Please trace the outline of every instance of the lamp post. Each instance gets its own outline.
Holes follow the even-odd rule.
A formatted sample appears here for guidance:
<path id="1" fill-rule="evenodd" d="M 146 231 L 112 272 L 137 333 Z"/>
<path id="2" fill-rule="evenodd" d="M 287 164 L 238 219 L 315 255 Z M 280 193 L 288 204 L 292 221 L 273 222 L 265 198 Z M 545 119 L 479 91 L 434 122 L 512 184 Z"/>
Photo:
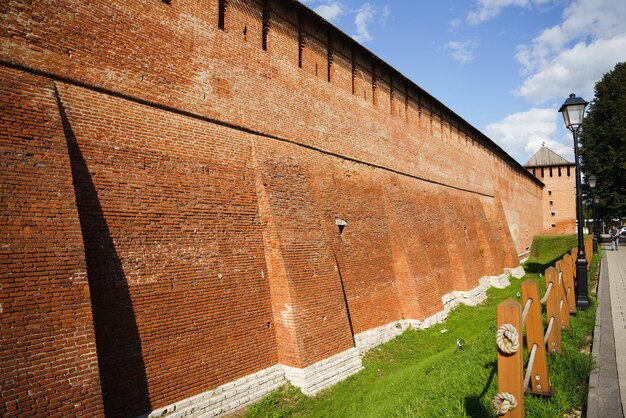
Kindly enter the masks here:
<path id="1" fill-rule="evenodd" d="M 577 269 L 576 304 L 577 308 L 583 309 L 587 309 L 591 304 L 588 294 L 587 267 L 587 263 L 584 245 L 583 228 L 583 218 L 581 184 L 581 176 L 577 135 L 583 122 L 585 106 L 589 103 L 572 93 L 569 97 L 559 109 L 564 119 L 565 125 L 573 134 L 576 171 L 577 226 L 578 238 L 578 249 L 576 265 Z"/>
<path id="2" fill-rule="evenodd" d="M 594 254 L 598 254 L 599 232 L 597 223 L 597 218 L 596 205 L 599 203 L 600 199 L 599 195 L 594 195 L 593 200 L 593 207 L 594 227 L 594 231 L 593 246 Z"/>
<path id="3" fill-rule="evenodd" d="M 593 200 L 593 210 L 592 212 L 594 229 L 593 232 L 593 253 L 598 254 L 597 228 L 596 215 L 596 209 L 595 194 Z M 593 190 L 595 189 L 597 181 L 597 177 L 594 175 L 590 175 L 587 179 L 587 183 L 593 194 Z"/>

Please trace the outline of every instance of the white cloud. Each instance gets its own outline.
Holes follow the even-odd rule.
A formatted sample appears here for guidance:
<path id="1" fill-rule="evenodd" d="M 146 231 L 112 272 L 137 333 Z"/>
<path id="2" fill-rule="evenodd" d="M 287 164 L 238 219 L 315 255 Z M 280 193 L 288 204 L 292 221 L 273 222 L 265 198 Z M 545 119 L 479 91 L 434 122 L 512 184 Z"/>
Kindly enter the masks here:
<path id="1" fill-rule="evenodd" d="M 626 59 L 626 7 L 617 0 L 575 0 L 564 11 L 563 20 L 560 24 L 546 29 L 529 44 L 518 47 L 516 58 L 522 66 L 522 74 L 527 76 L 522 85 L 515 92 L 532 103 L 541 103 L 548 100 L 565 98 L 571 91 L 588 99 L 592 99 L 594 83 L 600 79 L 603 73 L 611 70 L 615 64 Z"/>
<path id="2" fill-rule="evenodd" d="M 471 11 L 467 14 L 467 20 L 470 24 L 477 25 L 498 16 L 503 8 L 511 6 L 523 7 L 527 8 L 543 4 L 552 0 L 477 0 L 478 5 L 476 9 Z"/>
<path id="3" fill-rule="evenodd" d="M 368 26 L 374 19 L 374 8 L 368 3 L 364 3 L 358 10 L 355 17 L 356 33 L 353 37 L 356 41 L 362 43 L 373 39 L 369 32 Z"/>
<path id="4" fill-rule="evenodd" d="M 355 33 L 352 37 L 358 42 L 362 43 L 373 40 L 371 30 L 372 24 L 376 23 L 381 26 L 385 26 L 390 15 L 390 9 L 389 5 L 375 6 L 368 2 L 363 4 L 357 9 L 353 9 L 345 6 L 341 1 L 335 0 L 298 0 L 302 3 L 312 8 L 318 14 L 325 19 L 336 24 L 336 21 L 343 16 L 354 16 Z"/>
<path id="5" fill-rule="evenodd" d="M 523 163 L 545 142 L 546 146 L 568 160 L 573 161 L 573 144 L 565 142 L 561 142 L 554 139 L 557 133 L 557 123 L 560 118 L 556 108 L 533 108 L 527 111 L 514 113 L 495 123 L 488 125 L 484 132 L 508 153 Z"/>
<path id="6" fill-rule="evenodd" d="M 473 54 L 473 50 L 477 47 L 477 43 L 471 40 L 462 42 L 452 41 L 447 43 L 443 48 L 451 53 L 450 54 L 454 60 L 464 64 L 471 62 L 474 58 Z"/>
<path id="7" fill-rule="evenodd" d="M 449 22 L 449 31 L 452 32 L 456 30 L 462 23 L 462 20 L 457 18 L 458 19 L 453 19 L 453 20 Z"/>
<path id="8" fill-rule="evenodd" d="M 569 93 L 574 92 L 590 101 L 594 94 L 594 85 L 604 73 L 612 69 L 617 62 L 626 60 L 626 35 L 610 39 L 601 39 L 590 44 L 578 43 L 573 48 L 562 51 L 538 71 L 527 78 L 516 92 L 531 103 L 541 103 L 552 99 L 561 98 L 565 99 Z"/>
<path id="9" fill-rule="evenodd" d="M 484 132 L 522 164 L 543 144 L 570 161 L 574 160 L 571 134 L 564 130 L 557 108 L 572 91 L 590 101 L 593 97 L 595 83 L 608 71 L 612 70 L 616 63 L 626 61 L 626 10 L 623 0 L 570 0 L 564 10 L 561 22 L 542 31 L 529 44 L 518 47 L 515 56 L 521 67 L 521 73 L 524 79 L 514 93 L 534 104 L 549 103 L 543 107 L 534 107 L 526 111 L 514 113 L 495 123 L 488 125 Z M 552 0 L 478 0 L 477 7 L 466 17 L 469 23 L 478 24 L 497 16 L 505 6 L 533 8 Z"/>
<path id="10" fill-rule="evenodd" d="M 526 152 L 524 161 L 519 161 L 523 164 L 543 145 L 544 145 L 568 161 L 573 162 L 575 161 L 574 154 L 573 140 L 570 133 L 570 135 L 563 138 L 563 141 L 558 141 L 553 139 L 547 138 L 544 141 L 537 138 L 529 139 L 529 140 L 525 147 Z"/>
<path id="11" fill-rule="evenodd" d="M 341 15 L 345 12 L 345 10 L 341 3 L 337 2 L 332 2 L 332 1 L 325 4 L 320 5 L 314 8 L 314 11 L 328 21 L 332 22 Z"/>
<path id="12" fill-rule="evenodd" d="M 385 26 L 387 22 L 388 18 L 390 14 L 390 9 L 388 5 L 385 5 L 382 9 L 380 19 L 381 25 Z"/>

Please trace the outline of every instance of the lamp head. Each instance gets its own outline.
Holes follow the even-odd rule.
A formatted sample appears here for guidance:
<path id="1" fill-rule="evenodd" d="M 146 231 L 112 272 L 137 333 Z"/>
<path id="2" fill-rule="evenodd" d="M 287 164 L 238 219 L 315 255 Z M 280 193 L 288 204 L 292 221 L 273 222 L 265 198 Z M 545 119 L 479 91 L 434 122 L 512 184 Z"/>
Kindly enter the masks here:
<path id="1" fill-rule="evenodd" d="M 565 125 L 569 130 L 575 131 L 582 125 L 584 117 L 584 111 L 588 103 L 588 102 L 572 93 L 569 97 L 560 108 L 559 110 L 562 114 L 564 119 Z"/>
<path id="2" fill-rule="evenodd" d="M 590 188 L 593 189 L 596 187 L 597 178 L 595 175 L 591 175 L 587 178 L 587 182 Z"/>

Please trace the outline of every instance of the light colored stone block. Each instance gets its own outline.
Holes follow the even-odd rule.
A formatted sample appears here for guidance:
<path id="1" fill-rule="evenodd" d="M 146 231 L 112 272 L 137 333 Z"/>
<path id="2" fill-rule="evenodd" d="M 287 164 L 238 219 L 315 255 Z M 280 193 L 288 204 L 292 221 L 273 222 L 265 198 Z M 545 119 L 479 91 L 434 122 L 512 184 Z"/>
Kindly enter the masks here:
<path id="1" fill-rule="evenodd" d="M 404 319 L 392 322 L 385 325 L 362 332 L 354 336 L 356 347 L 362 355 L 371 349 L 377 346 L 389 341 L 404 332 L 407 328 L 411 327 L 415 329 L 425 329 L 442 322 L 446 319 L 450 311 L 460 304 L 475 306 L 483 302 L 487 298 L 486 293 L 490 287 L 505 288 L 510 285 L 509 275 L 520 279 L 525 274 L 523 267 L 519 266 L 515 268 L 505 268 L 504 273 L 497 276 L 487 276 L 480 278 L 478 286 L 467 291 L 454 291 L 442 296 L 444 310 L 422 320 L 410 319 Z"/>
<path id="2" fill-rule="evenodd" d="M 311 396 L 317 393 L 321 390 L 356 373 L 362 369 L 362 363 L 359 355 L 359 351 L 354 347 L 343 352 L 301 369 L 288 366 L 283 366 L 286 378 L 295 386 L 300 388 L 304 394 Z"/>
<path id="3" fill-rule="evenodd" d="M 159 417 L 180 418 L 193 416 L 204 417 L 212 417 L 222 415 L 244 407 L 257 401 L 272 391 L 286 383 L 284 372 L 280 364 L 225 384 L 213 390 L 210 390 L 156 410 L 139 418 L 155 418 Z"/>
<path id="4" fill-rule="evenodd" d="M 304 394 L 311 396 L 341 381 L 363 369 L 360 355 L 379 345 L 389 341 L 401 334 L 410 327 L 417 329 L 424 329 L 445 321 L 449 312 L 461 303 L 472 306 L 479 304 L 486 299 L 486 291 L 491 287 L 504 288 L 510 285 L 509 275 L 520 279 L 524 274 L 522 266 L 506 269 L 503 274 L 496 276 L 486 276 L 480 279 L 477 287 L 467 291 L 454 291 L 442 296 L 444 310 L 422 320 L 403 319 L 354 335 L 356 347 L 335 355 L 303 368 L 298 368 L 282 365 L 277 365 L 220 386 L 216 388 L 156 410 L 151 413 L 137 418 L 155 418 L 159 417 L 180 418 L 195 416 L 206 418 L 220 416 L 242 408 L 259 400 L 288 381 L 293 385 L 300 388 Z"/>
<path id="5" fill-rule="evenodd" d="M 517 279 L 521 279 L 525 274 L 524 268 L 521 265 L 515 268 L 505 269 L 505 273 L 509 274 Z"/>

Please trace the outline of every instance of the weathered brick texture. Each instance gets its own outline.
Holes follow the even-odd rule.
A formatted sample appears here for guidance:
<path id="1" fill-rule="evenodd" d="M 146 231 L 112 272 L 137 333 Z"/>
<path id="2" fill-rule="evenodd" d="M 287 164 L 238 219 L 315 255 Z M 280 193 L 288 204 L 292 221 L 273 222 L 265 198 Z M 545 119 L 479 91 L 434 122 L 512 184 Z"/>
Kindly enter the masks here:
<path id="1" fill-rule="evenodd" d="M 331 382 L 342 379 L 339 369 L 358 371 L 354 335 L 404 319 L 420 322 L 443 311 L 443 295 L 478 288 L 481 277 L 496 275 L 519 264 L 517 257 L 541 229 L 542 184 L 473 127 L 376 57 L 295 1 L 227 0 L 221 30 L 218 0 L 153 0 L 94 2 L 62 0 L 8 0 L 0 13 L 1 229 L 2 403 L 2 415 L 69 416 L 138 416 L 198 395 L 217 396 L 214 389 L 281 364 L 295 377 L 315 381 L 317 368 Z M 204 409 L 222 401 L 206 398 Z M 339 357 L 330 367 L 322 361 Z"/>
<path id="2" fill-rule="evenodd" d="M 545 184 L 543 191 L 543 232 L 550 234 L 570 234 L 576 232 L 576 210 L 575 177 L 576 173 L 575 164 L 571 163 L 566 165 L 559 165 L 529 168 L 528 170 Z"/>
<path id="3" fill-rule="evenodd" d="M 0 72 L 0 150 L 2 166 L 0 177 L 0 328 L 2 343 L 0 347 L 0 379 L 1 391 L 0 416 L 47 416 L 54 417 L 99 415 L 103 412 L 88 282 L 84 250 L 72 183 L 72 176 L 62 124 L 56 105 L 53 84 L 44 78 L 2 68 Z"/>

